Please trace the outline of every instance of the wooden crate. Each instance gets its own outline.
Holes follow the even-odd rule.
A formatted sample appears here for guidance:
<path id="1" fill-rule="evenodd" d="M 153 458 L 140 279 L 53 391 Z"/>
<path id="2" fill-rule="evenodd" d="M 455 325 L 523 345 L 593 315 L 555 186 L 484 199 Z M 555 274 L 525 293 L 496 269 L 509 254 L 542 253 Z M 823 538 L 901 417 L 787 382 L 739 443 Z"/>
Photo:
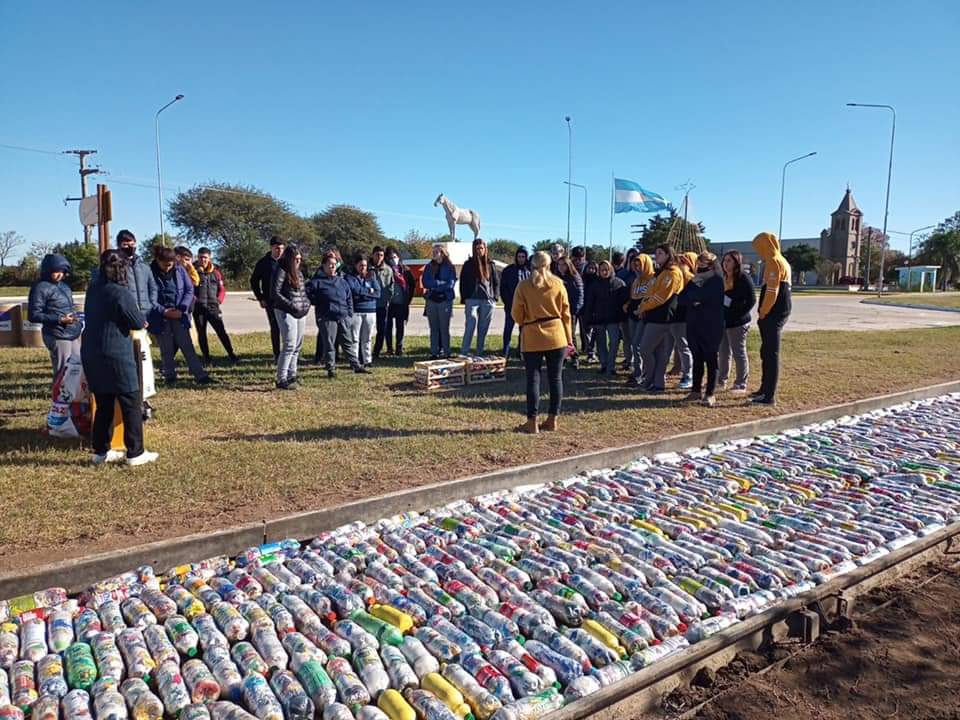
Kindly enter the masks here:
<path id="1" fill-rule="evenodd" d="M 436 360 L 423 361 L 414 363 L 414 381 L 417 388 L 428 391 L 443 390 L 452 388 L 461 387 L 466 384 L 466 362 L 456 359 Z"/>
<path id="2" fill-rule="evenodd" d="M 506 358 L 498 356 L 486 356 L 482 357 L 470 357 L 464 358 L 466 365 L 466 384 L 471 385 L 505 381 L 507 363 Z"/>

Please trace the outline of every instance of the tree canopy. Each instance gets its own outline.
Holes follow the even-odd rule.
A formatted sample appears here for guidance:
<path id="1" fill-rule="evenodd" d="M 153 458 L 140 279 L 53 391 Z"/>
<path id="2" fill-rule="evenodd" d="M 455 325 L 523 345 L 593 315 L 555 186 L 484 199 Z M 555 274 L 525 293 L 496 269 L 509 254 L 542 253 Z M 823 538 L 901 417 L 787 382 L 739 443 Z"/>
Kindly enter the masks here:
<path id="1" fill-rule="evenodd" d="M 922 241 L 919 254 L 914 264 L 928 264 L 941 266 L 940 274 L 941 286 L 945 290 L 950 280 L 955 283 L 960 274 L 960 210 L 937 226 L 935 231 Z"/>
<path id="2" fill-rule="evenodd" d="M 376 245 L 384 246 L 388 243 L 375 214 L 349 205 L 332 205 L 325 210 L 310 217 L 309 221 L 316 235 L 318 249 L 335 246 L 345 259 L 359 251 L 368 252 Z"/>
<path id="3" fill-rule="evenodd" d="M 805 272 L 817 270 L 820 258 L 819 251 L 815 248 L 806 244 L 799 244 L 789 248 L 782 253 L 790 265 L 792 270 L 798 278 L 802 278 Z"/>

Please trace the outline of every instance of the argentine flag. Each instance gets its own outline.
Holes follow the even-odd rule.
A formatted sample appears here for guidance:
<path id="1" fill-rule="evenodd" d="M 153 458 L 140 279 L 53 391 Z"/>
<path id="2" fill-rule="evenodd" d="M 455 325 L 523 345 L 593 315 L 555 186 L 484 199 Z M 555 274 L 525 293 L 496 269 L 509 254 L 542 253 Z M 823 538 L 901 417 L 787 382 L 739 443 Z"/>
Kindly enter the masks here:
<path id="1" fill-rule="evenodd" d="M 614 210 L 616 214 L 630 212 L 652 213 L 669 209 L 669 203 L 661 196 L 646 190 L 633 181 L 614 178 L 615 198 Z"/>

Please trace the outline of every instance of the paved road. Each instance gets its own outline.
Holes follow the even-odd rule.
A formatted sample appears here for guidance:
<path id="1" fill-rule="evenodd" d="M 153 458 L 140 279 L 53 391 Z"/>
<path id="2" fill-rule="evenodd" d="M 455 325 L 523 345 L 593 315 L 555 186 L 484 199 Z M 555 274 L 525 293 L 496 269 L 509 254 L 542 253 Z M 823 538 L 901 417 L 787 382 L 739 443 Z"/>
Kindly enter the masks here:
<path id="1" fill-rule="evenodd" d="M 960 325 L 960 314 L 876 305 L 862 304 L 860 296 L 832 295 L 804 296 L 795 294 L 793 313 L 785 331 L 805 331 L 821 329 L 877 330 Z M 266 318 L 250 293 L 229 293 L 224 308 L 225 321 L 230 332 L 242 333 L 266 330 Z M 422 336 L 428 335 L 428 326 L 421 307 L 411 306 L 411 319 L 407 326 L 407 335 Z M 462 306 L 456 306 L 450 334 L 455 338 L 462 335 L 464 324 Z M 503 310 L 499 307 L 495 312 L 490 335 L 502 334 Z M 312 318 L 308 323 L 308 335 L 317 332 Z"/>

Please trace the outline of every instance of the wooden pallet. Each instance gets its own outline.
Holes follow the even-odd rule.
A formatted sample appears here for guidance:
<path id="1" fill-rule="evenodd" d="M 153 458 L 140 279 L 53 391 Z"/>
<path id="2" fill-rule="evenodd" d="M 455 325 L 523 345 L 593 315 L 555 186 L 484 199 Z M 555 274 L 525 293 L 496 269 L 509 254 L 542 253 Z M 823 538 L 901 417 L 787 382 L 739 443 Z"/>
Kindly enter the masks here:
<path id="1" fill-rule="evenodd" d="M 456 359 L 436 360 L 423 361 L 414 363 L 414 383 L 418 389 L 429 391 L 445 390 L 464 386 L 466 382 L 466 362 Z"/>
<path id="2" fill-rule="evenodd" d="M 498 356 L 485 356 L 464 358 L 466 365 L 466 384 L 471 385 L 499 382 L 506 381 L 506 369 L 507 363 L 506 358 Z"/>

